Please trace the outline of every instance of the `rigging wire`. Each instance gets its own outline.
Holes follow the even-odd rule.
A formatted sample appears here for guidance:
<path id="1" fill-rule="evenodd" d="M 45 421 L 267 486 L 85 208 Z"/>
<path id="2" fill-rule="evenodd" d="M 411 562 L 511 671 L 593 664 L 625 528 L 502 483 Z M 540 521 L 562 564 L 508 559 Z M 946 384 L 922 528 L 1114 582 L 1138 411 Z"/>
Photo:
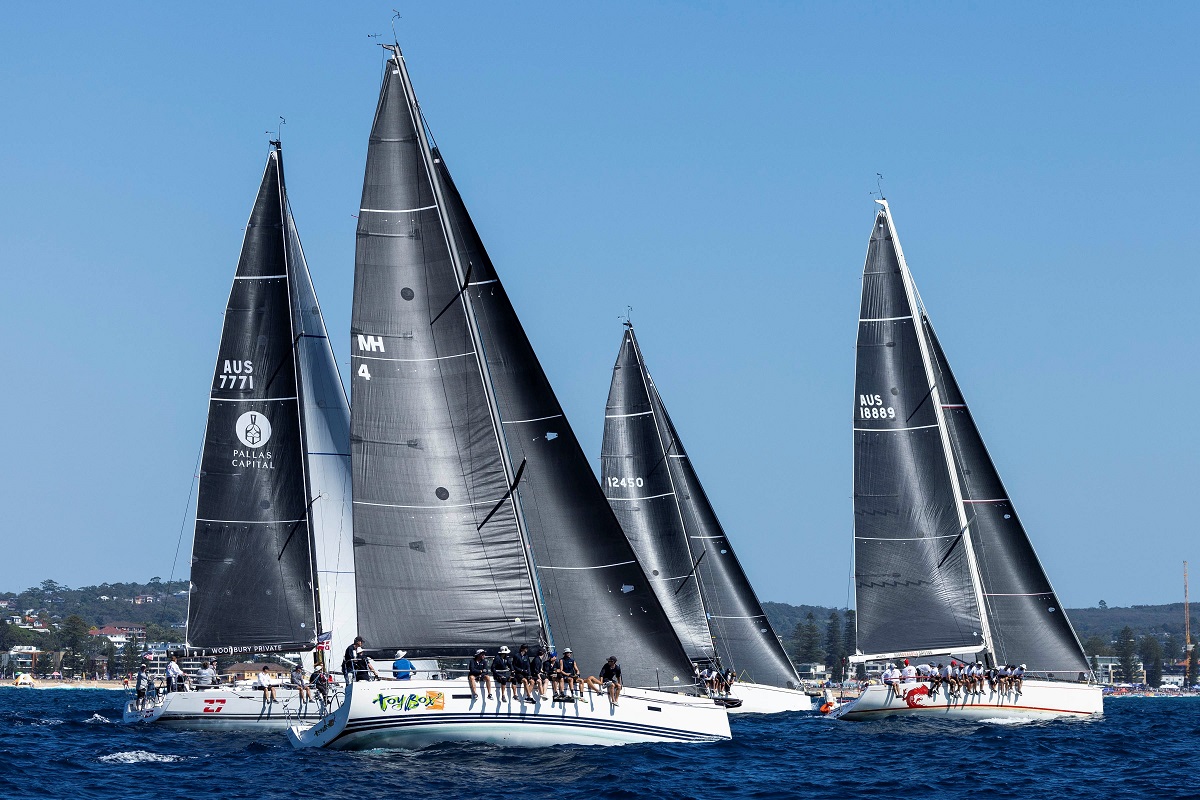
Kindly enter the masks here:
<path id="1" fill-rule="evenodd" d="M 188 512 L 191 507 L 192 495 L 197 483 L 199 475 L 199 468 L 204 449 L 204 437 L 202 436 L 194 467 L 179 531 L 175 553 L 169 577 L 168 583 L 173 580 L 183 536 L 189 516 Z"/>

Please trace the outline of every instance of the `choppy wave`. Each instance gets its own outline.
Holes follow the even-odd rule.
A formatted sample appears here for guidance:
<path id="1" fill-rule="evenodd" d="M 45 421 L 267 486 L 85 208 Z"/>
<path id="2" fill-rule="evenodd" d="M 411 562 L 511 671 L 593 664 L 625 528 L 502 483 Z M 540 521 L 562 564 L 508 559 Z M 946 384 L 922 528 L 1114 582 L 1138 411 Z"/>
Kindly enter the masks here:
<path id="1" fill-rule="evenodd" d="M 5 800 L 54 797 L 125 800 L 164 800 L 165 795 L 220 796 L 234 800 L 295 800 L 296 787 L 332 787 L 339 796 L 386 797 L 494 796 L 499 792 L 559 800 L 728 800 L 790 798 L 841 800 L 856 797 L 962 800 L 969 787 L 986 787 L 987 800 L 1031 800 L 1045 796 L 1081 800 L 1141 800 L 1152 790 L 1156 799 L 1196 800 L 1195 742 L 1200 733 L 1200 700 L 1125 699 L 1106 703 L 1106 715 L 1100 719 L 1026 722 L 999 717 L 983 722 L 896 718 L 860 723 L 840 722 L 802 714 L 731 717 L 733 741 L 700 745 L 559 746 L 539 749 L 518 749 L 478 744 L 443 744 L 420 750 L 352 752 L 293 750 L 282 731 L 190 732 L 150 725 L 119 725 L 122 698 L 108 692 L 9 692 L 0 707 L 0 796 Z"/>
<path id="2" fill-rule="evenodd" d="M 132 764 L 137 763 L 172 763 L 186 760 L 185 756 L 155 753 L 143 750 L 124 751 L 98 757 L 98 761 L 106 763 Z"/>

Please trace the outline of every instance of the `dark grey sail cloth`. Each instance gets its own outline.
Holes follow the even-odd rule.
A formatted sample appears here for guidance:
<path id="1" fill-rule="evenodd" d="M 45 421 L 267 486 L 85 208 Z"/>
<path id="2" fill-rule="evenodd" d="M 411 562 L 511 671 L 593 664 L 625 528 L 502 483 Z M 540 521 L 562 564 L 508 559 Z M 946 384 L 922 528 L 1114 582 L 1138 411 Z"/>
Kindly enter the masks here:
<path id="1" fill-rule="evenodd" d="M 987 608 L 996 662 L 1004 664 L 1026 664 L 1031 673 L 1053 672 L 1072 679 L 1079 673 L 1090 674 L 1091 669 L 1066 613 L 1056 595 L 1009 498 L 927 316 L 923 316 L 924 329 L 930 344 L 944 412 L 959 475 L 961 491 L 971 521 L 971 536 Z"/>
<path id="2" fill-rule="evenodd" d="M 643 371 L 632 328 L 626 330 L 613 372 L 605 414 L 601 460 L 601 485 L 610 504 L 687 653 L 693 661 L 712 661 L 716 655 L 694 564 L 670 466 L 669 441 L 663 437 L 651 400 L 647 375 Z"/>
<path id="3" fill-rule="evenodd" d="M 212 387 L 199 483 L 192 561 L 187 635 L 189 646 L 206 649 L 287 650 L 310 649 L 316 639 L 315 602 L 304 471 L 304 452 L 299 416 L 285 216 L 285 194 L 280 152 L 272 152 L 248 223 L 239 263 L 227 306 Z"/>
<path id="4" fill-rule="evenodd" d="M 359 630 L 369 648 L 405 648 L 411 656 L 463 655 L 504 644 L 533 643 L 544 637 L 535 589 L 508 489 L 502 457 L 467 319 L 467 309 L 450 257 L 407 97 L 394 63 L 389 61 L 370 137 L 357 235 L 351 340 L 352 367 L 351 446 L 353 461 L 354 532 Z"/>
<path id="5" fill-rule="evenodd" d="M 653 471 L 668 470 L 678 517 L 682 521 L 691 563 L 696 566 L 693 581 L 701 592 L 711 639 L 723 667 L 736 669 L 741 680 L 793 689 L 800 681 L 763 609 L 715 513 L 646 364 L 632 326 L 623 336 L 606 411 L 602 484 L 611 501 L 622 489 L 620 463 L 613 455 L 618 440 L 609 440 L 610 427 L 617 433 L 623 414 L 640 414 L 627 419 L 652 420 L 656 427 L 649 452 L 660 454 Z M 629 445 L 636 449 L 644 440 L 631 438 Z M 620 507 L 629 503 L 612 503 L 620 518 Z"/>
<path id="6" fill-rule="evenodd" d="M 482 335 L 512 463 L 525 465 L 518 488 L 549 626 L 556 648 L 572 647 L 584 670 L 599 669 L 609 654 L 620 657 L 626 686 L 681 688 L 693 685 L 691 663 L 605 497 L 549 383 L 445 165 L 439 155 L 439 171 L 463 264 L 470 264 L 471 302 Z"/>
<path id="7" fill-rule="evenodd" d="M 896 250 L 884 211 L 879 213 L 874 225 L 865 262 L 857 346 L 853 426 L 854 448 L 854 535 L 857 650 L 864 654 L 933 649 L 976 649 L 983 646 L 980 618 L 960 533 L 957 508 L 918 339 L 919 333 L 905 290 Z"/>

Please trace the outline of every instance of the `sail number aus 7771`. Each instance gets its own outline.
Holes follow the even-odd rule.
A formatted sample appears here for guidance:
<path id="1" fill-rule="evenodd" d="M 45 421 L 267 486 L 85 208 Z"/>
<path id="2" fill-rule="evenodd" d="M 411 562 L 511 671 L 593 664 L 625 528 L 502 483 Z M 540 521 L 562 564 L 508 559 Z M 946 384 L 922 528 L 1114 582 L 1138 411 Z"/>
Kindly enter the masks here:
<path id="1" fill-rule="evenodd" d="M 888 406 L 883 406 L 883 401 L 881 395 L 875 394 L 870 395 L 860 394 L 859 399 L 860 403 L 859 408 L 861 419 L 895 419 L 896 415 L 894 407 Z"/>
<path id="2" fill-rule="evenodd" d="M 611 488 L 641 488 L 644 484 L 644 479 L 640 477 L 628 478 L 610 476 L 604 479 L 607 486 Z"/>
<path id="3" fill-rule="evenodd" d="M 225 359 L 223 363 L 222 372 L 218 375 L 219 381 L 219 389 L 254 389 L 253 364 L 252 360 L 231 360 Z"/>

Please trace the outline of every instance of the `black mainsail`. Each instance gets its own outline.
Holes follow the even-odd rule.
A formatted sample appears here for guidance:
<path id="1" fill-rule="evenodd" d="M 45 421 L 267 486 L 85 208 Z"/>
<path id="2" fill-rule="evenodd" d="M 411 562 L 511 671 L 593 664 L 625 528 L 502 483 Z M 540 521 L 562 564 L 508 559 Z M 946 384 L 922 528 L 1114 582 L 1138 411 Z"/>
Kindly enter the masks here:
<path id="1" fill-rule="evenodd" d="M 873 228 L 864 271 L 857 354 L 854 423 L 855 576 L 859 655 L 882 655 L 918 651 L 969 653 L 983 651 L 992 663 L 1027 663 L 1030 673 L 1089 671 L 1082 650 L 1014 512 L 955 381 L 907 269 L 886 201 Z"/>
<path id="2" fill-rule="evenodd" d="M 250 651 L 306 650 L 315 646 L 321 627 L 313 528 L 349 529 L 344 496 L 320 488 L 345 483 L 347 403 L 324 332 L 324 327 L 287 202 L 280 148 L 274 143 L 249 221 L 226 311 L 212 387 L 199 484 L 191 572 L 187 640 L 192 648 Z M 316 481 L 309 473 L 310 448 L 306 427 L 318 431 L 319 447 L 340 453 Z M 353 554 L 347 553 L 340 563 L 334 571 L 346 571 Z M 321 522 L 314 526 L 314 509 L 320 509 Z M 352 593 L 352 579 L 342 587 Z"/>
<path id="3" fill-rule="evenodd" d="M 586 670 L 597 668 L 610 653 L 621 656 L 627 684 L 644 686 L 690 684 L 690 664 L 602 494 L 489 259 L 439 152 L 429 145 L 403 58 L 396 47 L 386 71 L 370 139 L 359 226 L 351 345 L 354 367 L 351 437 L 354 466 L 354 504 L 360 629 L 371 648 L 402 647 L 419 656 L 459 656 L 505 644 L 542 641 L 572 648 Z"/>
<path id="4" fill-rule="evenodd" d="M 627 324 L 614 370 L 606 409 L 601 462 L 602 487 L 693 660 L 711 659 L 715 652 L 723 666 L 737 670 L 740 680 L 794 689 L 800 681 L 758 600 L 709 501 L 645 363 L 632 325 Z"/>

